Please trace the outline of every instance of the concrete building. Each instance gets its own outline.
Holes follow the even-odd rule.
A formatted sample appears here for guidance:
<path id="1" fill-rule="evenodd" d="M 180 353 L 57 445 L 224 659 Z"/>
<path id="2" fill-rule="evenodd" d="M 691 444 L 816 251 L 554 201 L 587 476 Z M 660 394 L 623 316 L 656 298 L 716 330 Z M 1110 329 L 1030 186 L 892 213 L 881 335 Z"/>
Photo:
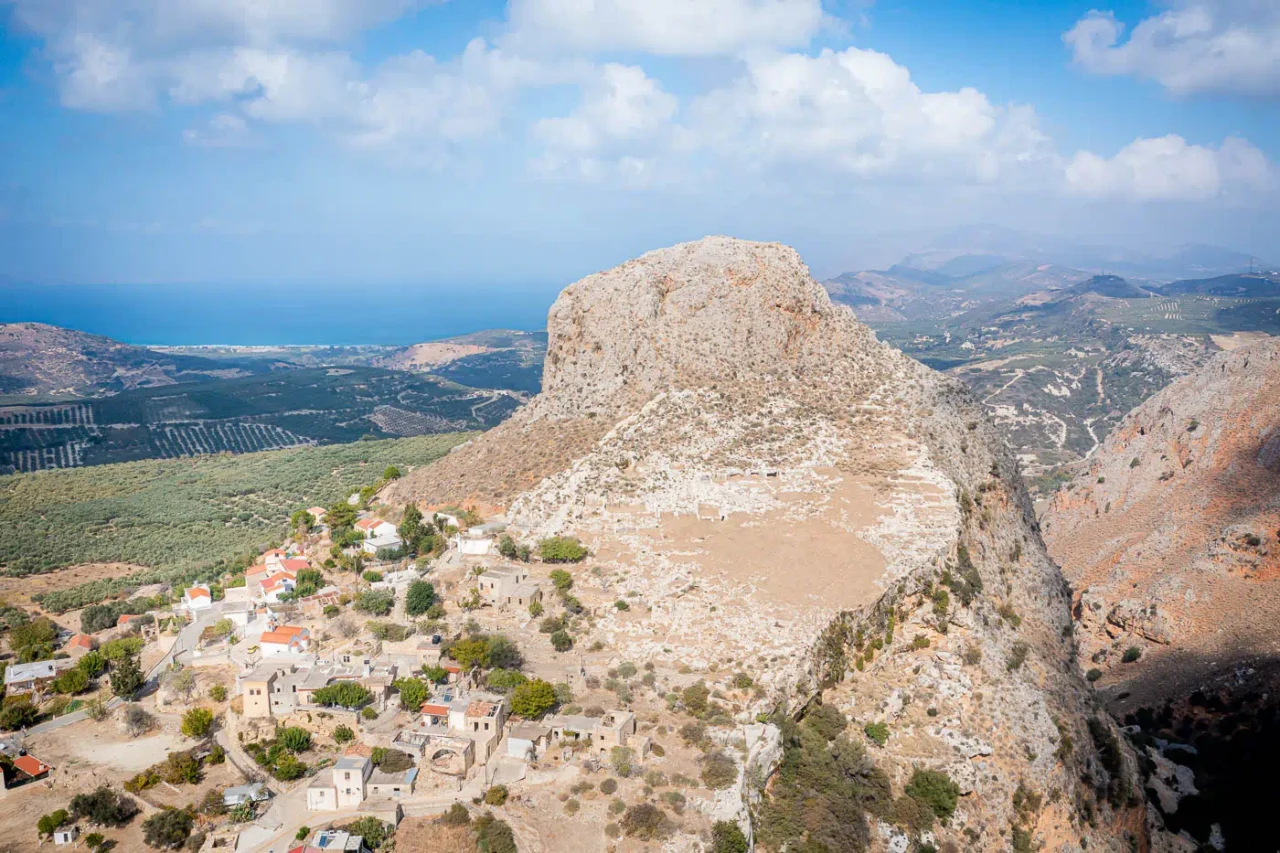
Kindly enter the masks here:
<path id="1" fill-rule="evenodd" d="M 312 811 L 335 811 L 359 807 L 368 795 L 367 784 L 374 770 L 371 760 L 363 756 L 344 756 L 335 763 L 329 774 L 320 774 L 308 787 L 306 796 L 308 809 Z"/>
<path id="2" fill-rule="evenodd" d="M 295 626 L 280 626 L 261 634 L 258 645 L 263 657 L 305 653 L 310 646 L 310 634 L 308 629 Z"/>
<path id="3" fill-rule="evenodd" d="M 551 741 L 551 730 L 549 726 L 532 723 L 523 723 L 512 726 L 507 732 L 507 756 L 527 761 L 535 758 L 544 751 Z"/>
<path id="4" fill-rule="evenodd" d="M 12 664 L 5 669 L 4 678 L 5 692 L 7 696 L 29 695 L 36 699 L 44 694 L 58 674 L 55 661 L 41 661 L 24 664 Z"/>
<path id="5" fill-rule="evenodd" d="M 521 566 L 509 565 L 490 568 L 478 577 L 479 591 L 486 602 L 493 606 L 507 606 L 526 607 L 534 601 L 543 598 L 538 585 L 528 582 L 529 570 Z"/>
<path id="6" fill-rule="evenodd" d="M 189 612 L 197 612 L 209 609 L 213 604 L 212 594 L 209 585 L 202 584 L 191 587 L 183 592 L 182 604 Z"/>
<path id="7" fill-rule="evenodd" d="M 243 785 L 229 787 L 223 790 L 223 803 L 230 808 L 246 803 L 253 803 L 265 801 L 270 798 L 270 792 L 262 782 L 257 782 Z"/>

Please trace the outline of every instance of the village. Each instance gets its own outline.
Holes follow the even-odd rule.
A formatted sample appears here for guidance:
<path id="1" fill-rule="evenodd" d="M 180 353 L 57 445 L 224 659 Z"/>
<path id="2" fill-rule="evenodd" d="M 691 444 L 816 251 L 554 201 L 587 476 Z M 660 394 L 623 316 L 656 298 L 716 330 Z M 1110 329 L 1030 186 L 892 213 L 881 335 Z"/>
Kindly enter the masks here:
<path id="1" fill-rule="evenodd" d="M 481 820 L 489 849 L 642 849 L 673 817 L 737 845 L 742 759 L 762 730 L 752 705 L 762 694 L 744 672 L 658 671 L 653 662 L 620 660 L 595 628 L 598 616 L 642 619 L 643 602 L 619 597 L 580 541 L 559 537 L 530 541 L 503 520 L 462 507 L 392 509 L 375 503 L 368 489 L 332 506 L 301 509 L 290 517 L 291 536 L 260 553 L 243 571 L 184 587 L 145 586 L 52 625 L 44 647 L 33 655 L 22 632 L 10 638 L 0 739 L 6 837 L 27 839 L 7 849 L 33 849 L 46 843 L 95 850 L 140 848 L 308 853 L 317 850 L 376 851 L 394 836 L 396 850 L 432 850 L 426 826 Z M 37 713 L 52 703 L 58 715 Z"/>

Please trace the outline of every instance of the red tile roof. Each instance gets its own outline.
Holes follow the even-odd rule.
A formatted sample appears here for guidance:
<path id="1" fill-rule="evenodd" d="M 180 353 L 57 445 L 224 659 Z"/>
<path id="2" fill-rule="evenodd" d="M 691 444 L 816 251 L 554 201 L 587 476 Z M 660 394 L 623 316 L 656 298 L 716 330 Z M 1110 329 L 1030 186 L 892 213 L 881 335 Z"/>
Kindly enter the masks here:
<path id="1" fill-rule="evenodd" d="M 124 614 L 119 617 L 117 622 L 117 626 L 126 624 L 131 621 L 135 619 L 140 618 L 136 615 L 130 614 Z"/>
<path id="2" fill-rule="evenodd" d="M 309 565 L 306 559 L 286 559 L 281 561 L 280 565 L 281 569 L 293 573 L 307 569 Z"/>
<path id="3" fill-rule="evenodd" d="M 424 703 L 420 709 L 421 713 L 436 716 L 447 716 L 449 709 L 447 705 L 428 703 Z"/>
<path id="4" fill-rule="evenodd" d="M 372 518 L 366 518 L 356 522 L 354 526 L 359 529 L 364 530 L 369 530 L 384 522 L 380 519 Z"/>
<path id="5" fill-rule="evenodd" d="M 211 594 L 209 590 L 199 587 L 193 587 L 187 590 L 187 595 L 189 599 L 192 599 L 200 597 L 207 598 L 211 598 Z"/>
<path id="6" fill-rule="evenodd" d="M 23 755 L 13 760 L 13 765 L 24 773 L 34 778 L 49 771 L 52 768 L 30 755 Z"/>
<path id="7" fill-rule="evenodd" d="M 285 645 L 289 645 L 298 635 L 289 632 L 278 631 L 264 632 L 260 638 L 260 643 L 269 643 Z"/>
<path id="8" fill-rule="evenodd" d="M 66 644 L 66 648 L 81 648 L 89 650 L 93 649 L 94 643 L 93 639 L 85 634 L 77 633 L 68 640 Z"/>

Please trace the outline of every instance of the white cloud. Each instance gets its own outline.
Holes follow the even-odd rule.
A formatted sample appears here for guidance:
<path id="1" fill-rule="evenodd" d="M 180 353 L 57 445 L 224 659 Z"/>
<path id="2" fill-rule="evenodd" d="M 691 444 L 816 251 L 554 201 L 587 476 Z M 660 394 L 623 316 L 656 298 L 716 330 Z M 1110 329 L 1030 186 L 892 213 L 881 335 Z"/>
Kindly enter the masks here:
<path id="1" fill-rule="evenodd" d="M 1154 80 L 1178 95 L 1212 92 L 1272 96 L 1280 95 L 1280 3 L 1275 0 L 1180 0 L 1174 7 L 1140 22 L 1126 41 L 1120 42 L 1125 27 L 1109 12 L 1092 11 L 1062 37 L 1072 50 L 1075 62 L 1093 73 L 1112 75 L 1131 75 Z"/>
<path id="2" fill-rule="evenodd" d="M 588 52 L 631 51 L 674 56 L 703 56 L 733 54 L 757 48 L 803 46 L 818 32 L 825 20 L 820 0 L 510 0 L 511 42 L 530 52 L 543 47 L 567 49 Z"/>
<path id="3" fill-rule="evenodd" d="M 1205 200 L 1225 194 L 1240 194 L 1266 189 L 1274 181 L 1273 169 L 1261 151 L 1242 139 L 1229 138 L 1218 148 L 1188 144 L 1182 137 L 1171 134 L 1160 138 L 1138 139 L 1126 146 L 1111 158 L 1104 158 L 1090 152 L 1078 152 L 1066 165 L 1064 174 L 1068 191 L 1074 194 L 1093 197 L 1117 197 L 1144 200 Z"/>
<path id="4" fill-rule="evenodd" d="M 679 101 L 639 67 L 610 63 L 594 69 L 590 79 L 583 84 L 583 97 L 577 109 L 567 117 L 541 119 L 533 126 L 533 135 L 546 145 L 544 153 L 533 165 L 542 176 L 574 177 L 594 182 L 614 181 L 627 185 L 647 185 L 660 180 L 661 165 L 658 156 L 669 151 Z"/>
<path id="5" fill-rule="evenodd" d="M 817 56 L 790 54 L 748 61 L 746 74 L 729 87 L 709 93 L 692 104 L 690 130 L 698 144 L 757 168 L 778 164 L 823 168 L 861 177 L 941 178 L 963 181 L 994 182 L 1014 170 L 1024 171 L 1042 164 L 1052 154 L 1030 107 L 999 108 L 972 87 L 949 92 L 924 92 L 912 81 L 908 70 L 883 53 L 851 47 L 843 52 L 823 51 Z"/>

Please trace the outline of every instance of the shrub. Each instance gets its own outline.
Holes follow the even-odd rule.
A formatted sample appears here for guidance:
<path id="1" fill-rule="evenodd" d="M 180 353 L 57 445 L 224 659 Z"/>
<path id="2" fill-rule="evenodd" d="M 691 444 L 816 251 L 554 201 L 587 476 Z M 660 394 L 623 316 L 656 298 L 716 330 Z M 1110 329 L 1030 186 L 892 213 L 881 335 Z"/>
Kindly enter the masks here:
<path id="1" fill-rule="evenodd" d="M 62 809 L 58 809 L 52 813 L 43 816 L 38 820 L 37 825 L 38 833 L 42 836 L 47 836 L 51 835 L 59 828 L 69 822 L 70 816 L 66 810 Z"/>
<path id="2" fill-rule="evenodd" d="M 90 678 L 84 671 L 78 668 L 72 668 L 59 675 L 52 683 L 52 687 L 57 693 L 71 695 L 82 692 L 89 686 Z"/>
<path id="3" fill-rule="evenodd" d="M 366 590 L 357 594 L 353 606 L 358 610 L 376 616 L 385 616 L 390 613 L 394 605 L 394 593 L 387 590 Z"/>
<path id="4" fill-rule="evenodd" d="M 715 823 L 712 828 L 712 840 L 711 853 L 747 853 L 749 847 L 746 837 L 736 822 L 722 820 Z"/>
<path id="5" fill-rule="evenodd" d="M 1028 655 L 1029 649 L 1028 644 L 1022 641 L 1017 641 L 1012 645 L 1010 655 L 1006 664 L 1007 670 L 1011 672 L 1020 668 L 1024 663 Z"/>
<path id="6" fill-rule="evenodd" d="M 35 724 L 39 717 L 39 710 L 28 700 L 24 698 L 17 698 L 7 701 L 0 711 L 0 729 L 11 731 L 28 727 Z"/>
<path id="7" fill-rule="evenodd" d="M 193 738 L 203 737 L 208 734 L 212 727 L 214 721 L 214 717 L 211 711 L 202 707 L 195 707 L 183 715 L 181 726 L 181 731 L 185 736 Z"/>
<path id="8" fill-rule="evenodd" d="M 580 562 L 588 556 L 588 551 L 577 538 L 570 537 L 552 537 L 541 540 L 538 544 L 540 558 L 547 563 L 573 563 Z"/>
<path id="9" fill-rule="evenodd" d="M 221 684 L 214 684 L 209 690 L 209 698 L 216 702 L 221 702 L 226 700 L 228 692 L 225 686 Z"/>
<path id="10" fill-rule="evenodd" d="M 1102 676 L 1103 674 L 1099 668 L 1091 668 L 1086 674 L 1086 679 L 1091 683 L 1098 681 Z"/>
<path id="11" fill-rule="evenodd" d="M 809 726 L 826 741 L 834 740 L 848 726 L 848 719 L 839 709 L 829 705 L 818 705 L 808 712 L 804 719 L 804 723 Z"/>
<path id="12" fill-rule="evenodd" d="M 94 678 L 102 674 L 107 669 L 107 662 L 104 656 L 98 650 L 93 650 L 84 654 L 77 663 L 77 668 L 90 678 Z"/>
<path id="13" fill-rule="evenodd" d="M 190 835 L 194 824 L 194 815 L 187 809 L 166 808 L 146 819 L 142 825 L 144 840 L 148 846 L 165 849 L 172 849 L 182 846 Z"/>
<path id="14" fill-rule="evenodd" d="M 700 681 L 685 688 L 681 694 L 681 700 L 685 708 L 695 716 L 700 715 L 706 711 L 710 695 L 710 691 L 704 682 Z"/>
<path id="15" fill-rule="evenodd" d="M 629 776 L 633 769 L 634 752 L 630 748 L 623 746 L 616 746 L 611 749 L 610 756 L 611 765 L 615 773 L 619 776 L 625 778 Z"/>
<path id="16" fill-rule="evenodd" d="M 733 759 L 721 752 L 712 752 L 702 757 L 700 761 L 701 767 L 701 779 L 706 786 L 714 790 L 719 790 L 727 788 L 737 780 L 738 772 L 737 764 Z"/>
<path id="17" fill-rule="evenodd" d="M 499 693 L 508 693 L 528 681 L 527 677 L 517 670 L 496 669 L 489 672 L 486 678 L 486 683 L 489 688 Z"/>
<path id="18" fill-rule="evenodd" d="M 1122 657 L 1122 663 L 1130 663 L 1135 662 L 1141 658 L 1142 654 L 1141 649 L 1135 646 L 1130 646 L 1124 653 Z"/>
<path id="19" fill-rule="evenodd" d="M 629 603 L 621 599 L 619 599 L 614 602 L 614 606 L 617 610 L 622 611 L 629 611 L 630 607 Z"/>
<path id="20" fill-rule="evenodd" d="M 927 805 L 936 817 L 945 822 L 951 817 L 955 810 L 959 794 L 959 786 L 944 772 L 916 768 L 904 791 L 906 795 Z"/>
<path id="21" fill-rule="evenodd" d="M 599 789 L 604 795 L 611 795 L 617 791 L 618 785 L 617 781 L 612 778 L 607 778 L 600 782 Z"/>
<path id="22" fill-rule="evenodd" d="M 302 777 L 307 772 L 307 765 L 296 758 L 290 753 L 284 752 L 275 761 L 271 771 L 275 778 L 285 781 L 291 781 Z"/>
<path id="23" fill-rule="evenodd" d="M 308 730 L 297 726 L 290 726 L 277 731 L 277 742 L 286 749 L 295 754 L 304 752 L 311 747 L 312 735 Z"/>
<path id="24" fill-rule="evenodd" d="M 338 744 L 343 744 L 351 742 L 354 738 L 354 731 L 349 727 L 345 725 L 339 725 L 334 729 L 333 734 L 334 741 Z"/>
<path id="25" fill-rule="evenodd" d="M 511 828 L 508 824 L 496 818 L 491 814 L 487 813 L 477 818 L 474 823 L 477 845 L 483 853 L 517 853 L 517 848 Z"/>
<path id="26" fill-rule="evenodd" d="M 536 618 L 544 614 L 544 607 L 540 601 L 535 600 L 530 603 L 528 607 L 528 611 L 531 617 Z"/>
<path id="27" fill-rule="evenodd" d="M 373 720 L 377 718 L 377 712 L 373 707 L 369 706 L 361 709 L 361 717 L 366 720 Z"/>
<path id="28" fill-rule="evenodd" d="M 627 836 L 647 841 L 661 838 L 670 832 L 670 823 L 664 812 L 659 808 L 651 803 L 640 803 L 626 809 L 621 821 L 621 829 Z"/>
<path id="29" fill-rule="evenodd" d="M 127 703 L 121 710 L 120 722 L 123 729 L 130 737 L 137 737 L 152 729 L 156 723 L 153 716 L 138 705 L 133 703 Z"/>
<path id="30" fill-rule="evenodd" d="M 172 785 L 185 784 L 197 784 L 201 778 L 201 772 L 200 763 L 189 752 L 175 752 L 169 754 L 166 760 L 158 765 L 158 772 L 162 780 Z"/>
<path id="31" fill-rule="evenodd" d="M 323 609 L 323 615 L 328 618 L 334 617 L 340 614 L 341 608 L 335 604 L 328 604 Z"/>
<path id="32" fill-rule="evenodd" d="M 68 807 L 76 819 L 83 819 L 94 825 L 105 826 L 123 826 L 138 812 L 138 807 L 132 799 L 119 794 L 104 784 L 91 793 L 79 794 L 73 797 Z"/>
<path id="33" fill-rule="evenodd" d="M 453 803 L 441 818 L 441 822 L 448 826 L 453 827 L 464 826 L 470 823 L 470 816 L 468 810 L 460 803 Z"/>
<path id="34" fill-rule="evenodd" d="M 379 572 L 372 570 L 367 570 L 362 573 L 363 580 L 370 583 L 377 583 L 383 581 L 383 575 Z"/>
<path id="35" fill-rule="evenodd" d="M 550 639 L 553 649 L 557 652 L 566 652 L 573 648 L 573 642 L 572 638 L 567 631 L 561 629 L 552 633 Z"/>
<path id="36" fill-rule="evenodd" d="M 517 685 L 512 695 L 512 712 L 527 719 L 536 719 L 556 706 L 557 702 L 554 686 L 540 678 Z"/>
<path id="37" fill-rule="evenodd" d="M 556 569 L 551 571 L 549 577 L 556 590 L 562 593 L 566 593 L 573 586 L 574 582 L 572 575 L 568 572 L 562 569 Z"/>
<path id="38" fill-rule="evenodd" d="M 314 701 L 319 705 L 352 709 L 364 708 L 374 700 L 370 690 L 355 682 L 349 681 L 341 681 L 334 684 L 315 690 L 313 694 Z"/>
<path id="39" fill-rule="evenodd" d="M 509 792 L 505 785 L 494 785 L 486 790 L 483 798 L 485 803 L 492 806 L 502 806 L 508 798 Z"/>
<path id="40" fill-rule="evenodd" d="M 889 738 L 890 734 L 889 728 L 887 724 L 883 722 L 872 722 L 864 725 L 864 734 L 872 741 L 881 747 L 885 746 Z"/>

